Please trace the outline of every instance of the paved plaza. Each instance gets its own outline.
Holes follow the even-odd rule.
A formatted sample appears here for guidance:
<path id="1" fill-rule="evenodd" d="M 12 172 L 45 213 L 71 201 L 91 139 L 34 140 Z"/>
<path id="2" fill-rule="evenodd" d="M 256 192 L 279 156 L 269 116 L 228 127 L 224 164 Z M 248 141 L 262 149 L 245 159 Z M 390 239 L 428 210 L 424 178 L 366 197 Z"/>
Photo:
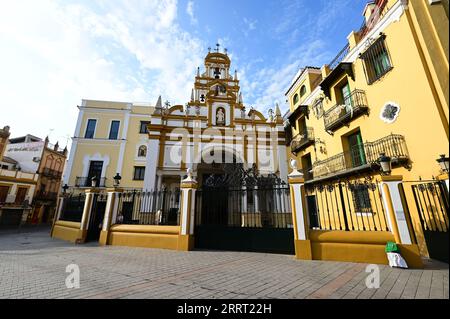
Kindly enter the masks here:
<path id="1" fill-rule="evenodd" d="M 449 284 L 449 265 L 438 263 L 427 263 L 426 270 L 403 270 L 380 266 L 380 289 L 368 289 L 365 283 L 368 275 L 365 264 L 295 260 L 292 256 L 255 253 L 206 251 L 181 252 L 164 250 L 107 246 L 102 248 L 95 244 L 76 245 L 49 238 L 49 228 L 0 232 L 0 298 L 168 298 L 172 299 L 233 298 L 245 299 L 264 298 L 382 298 L 394 299 L 405 298 L 448 298 Z M 66 267 L 71 264 L 77 264 L 80 270 L 80 289 L 70 289 L 66 288 Z"/>

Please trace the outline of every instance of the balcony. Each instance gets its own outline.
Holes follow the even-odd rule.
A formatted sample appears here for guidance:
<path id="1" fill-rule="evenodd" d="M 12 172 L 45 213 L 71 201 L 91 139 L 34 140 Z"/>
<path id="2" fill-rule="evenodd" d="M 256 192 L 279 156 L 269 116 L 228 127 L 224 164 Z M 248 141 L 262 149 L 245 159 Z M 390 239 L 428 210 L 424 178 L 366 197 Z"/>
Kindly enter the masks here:
<path id="1" fill-rule="evenodd" d="M 409 156 L 406 145 L 405 138 L 400 135 L 390 135 L 374 142 L 369 142 L 359 145 L 354 146 L 350 150 L 336 155 L 325 160 L 314 163 L 313 168 L 313 174 L 314 180 L 325 178 L 345 175 L 355 173 L 356 171 L 367 170 L 371 169 L 374 164 L 376 164 L 381 153 L 385 153 L 387 156 L 391 157 L 393 166 L 406 163 L 409 161 Z"/>
<path id="2" fill-rule="evenodd" d="M 324 113 L 324 118 L 325 130 L 333 132 L 339 128 L 347 124 L 356 118 L 363 114 L 368 114 L 369 109 L 367 101 L 365 92 L 361 90 L 354 90 L 350 95 L 345 98 L 343 103 L 337 104 Z"/>
<path id="3" fill-rule="evenodd" d="M 60 179 L 62 175 L 62 172 L 51 169 L 46 167 L 42 171 L 42 175 L 46 176 L 47 177 L 58 179 Z"/>
<path id="4" fill-rule="evenodd" d="M 293 153 L 297 153 L 309 146 L 315 143 L 314 131 L 313 128 L 307 128 L 301 133 L 297 135 L 292 139 L 291 144 L 291 152 Z"/>
<path id="5" fill-rule="evenodd" d="M 75 186 L 78 187 L 92 187 L 92 180 L 91 182 L 92 177 L 76 177 Z M 97 182 L 96 188 L 97 187 L 106 187 L 106 178 L 99 178 Z"/>
<path id="6" fill-rule="evenodd" d="M 45 200 L 52 201 L 56 200 L 58 192 L 50 192 L 40 191 L 36 194 L 35 199 L 38 200 Z"/>

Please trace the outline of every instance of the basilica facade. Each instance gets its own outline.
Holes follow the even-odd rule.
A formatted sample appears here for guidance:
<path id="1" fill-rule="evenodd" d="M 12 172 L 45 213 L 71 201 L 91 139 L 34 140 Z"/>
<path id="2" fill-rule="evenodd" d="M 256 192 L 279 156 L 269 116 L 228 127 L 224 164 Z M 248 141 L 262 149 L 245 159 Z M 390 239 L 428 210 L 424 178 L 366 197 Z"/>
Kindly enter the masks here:
<path id="1" fill-rule="evenodd" d="M 225 164 L 235 164 L 245 170 L 254 169 L 262 176 L 272 176 L 286 182 L 288 174 L 284 126 L 280 110 L 277 105 L 270 109 L 266 116 L 251 106 L 244 104 L 237 72 L 231 72 L 231 62 L 227 52 L 220 52 L 218 48 L 206 54 L 203 68 L 199 67 L 195 76 L 190 101 L 179 105 L 171 105 L 160 97 L 155 105 L 132 103 L 84 100 L 79 108 L 79 114 L 64 182 L 69 188 L 79 190 L 91 187 L 93 177 L 98 188 L 114 187 L 114 177 L 120 176 L 120 187 L 148 190 L 166 188 L 171 189 L 179 187 L 181 181 L 186 174 L 187 169 L 191 168 L 201 184 L 204 178 L 214 173 L 217 177 L 225 174 L 224 169 Z"/>

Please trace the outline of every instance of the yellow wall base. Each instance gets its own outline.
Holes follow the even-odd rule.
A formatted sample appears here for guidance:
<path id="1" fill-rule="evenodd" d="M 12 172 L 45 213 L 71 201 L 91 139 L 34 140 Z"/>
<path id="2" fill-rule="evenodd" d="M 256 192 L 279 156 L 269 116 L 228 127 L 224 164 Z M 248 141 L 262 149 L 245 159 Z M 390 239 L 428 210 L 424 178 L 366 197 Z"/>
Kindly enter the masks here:
<path id="1" fill-rule="evenodd" d="M 178 250 L 178 242 L 179 226 L 151 226 L 129 225 L 117 225 L 111 227 L 107 242 L 108 245 L 152 248 L 165 249 Z"/>
<path id="2" fill-rule="evenodd" d="M 296 257 L 297 259 L 306 260 L 312 260 L 312 254 L 311 241 L 309 240 L 295 240 L 295 251 Z"/>
<path id="3" fill-rule="evenodd" d="M 386 243 L 389 241 L 395 241 L 392 233 L 388 232 L 355 232 L 333 231 L 310 231 L 311 248 L 313 260 L 338 261 L 377 264 L 389 264 L 385 250 Z M 401 254 L 410 268 L 423 268 L 423 264 L 420 255 L 418 245 L 398 245 Z M 297 244 L 296 240 L 296 255 L 299 259 L 307 259 L 298 257 L 300 253 L 307 256 L 307 241 L 299 241 L 303 244 Z M 306 251 L 297 253 L 297 251 L 302 249 Z"/>
<path id="4" fill-rule="evenodd" d="M 181 251 L 190 251 L 194 249 L 194 236 L 190 235 L 179 235 L 178 238 L 178 250 Z"/>
<path id="5" fill-rule="evenodd" d="M 57 221 L 54 226 L 53 228 L 52 235 L 53 238 L 57 238 L 63 240 L 69 241 L 74 243 L 78 241 L 81 237 L 80 236 L 80 231 L 81 223 L 70 222 L 62 221 Z"/>
<path id="6" fill-rule="evenodd" d="M 417 244 L 409 245 L 397 244 L 398 248 L 399 246 L 401 256 L 404 258 L 408 266 L 408 267 L 418 269 L 423 269 L 424 267 L 419 248 Z"/>
<path id="7" fill-rule="evenodd" d="M 100 234 L 99 243 L 100 246 L 104 246 L 107 245 L 108 240 L 108 236 L 109 232 L 108 231 L 104 231 L 102 230 Z"/>
<path id="8" fill-rule="evenodd" d="M 338 261 L 359 263 L 380 264 L 388 264 L 388 260 L 385 251 L 385 245 L 371 244 L 361 244 L 339 243 L 328 243 L 312 242 L 312 255 L 314 260 Z"/>

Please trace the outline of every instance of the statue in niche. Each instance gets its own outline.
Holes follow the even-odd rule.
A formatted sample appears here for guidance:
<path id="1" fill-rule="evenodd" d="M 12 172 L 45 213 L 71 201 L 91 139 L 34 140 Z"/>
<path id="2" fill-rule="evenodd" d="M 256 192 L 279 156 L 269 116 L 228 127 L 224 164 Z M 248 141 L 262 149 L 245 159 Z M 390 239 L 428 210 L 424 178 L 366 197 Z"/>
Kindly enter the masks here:
<path id="1" fill-rule="evenodd" d="M 225 113 L 223 108 L 218 108 L 216 114 L 216 124 L 219 125 L 225 125 Z"/>

